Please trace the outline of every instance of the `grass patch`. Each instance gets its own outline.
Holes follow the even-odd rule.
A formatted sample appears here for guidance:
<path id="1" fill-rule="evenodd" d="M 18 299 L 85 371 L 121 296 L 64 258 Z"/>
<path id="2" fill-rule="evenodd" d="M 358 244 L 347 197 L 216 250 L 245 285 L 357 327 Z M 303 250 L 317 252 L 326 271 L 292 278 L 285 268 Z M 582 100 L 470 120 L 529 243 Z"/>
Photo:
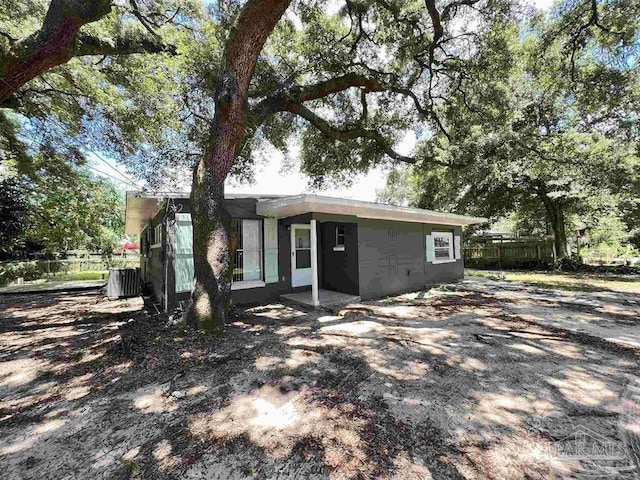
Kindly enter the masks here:
<path id="1" fill-rule="evenodd" d="M 79 361 L 84 355 L 84 351 L 80 350 L 77 350 L 79 351 L 75 351 L 71 356 L 71 359 L 75 361 Z"/>
<path id="2" fill-rule="evenodd" d="M 127 473 L 131 476 L 136 472 L 137 468 L 137 464 L 135 460 L 133 459 L 126 459 L 124 463 L 124 467 Z"/>
<path id="3" fill-rule="evenodd" d="M 173 338 L 176 339 L 182 339 L 186 334 L 186 323 L 185 321 L 181 319 L 175 324 L 175 328 L 173 332 Z"/>
<path id="4" fill-rule="evenodd" d="M 38 376 L 42 378 L 47 378 L 55 375 L 55 371 L 50 369 L 46 369 L 48 370 L 42 370 L 38 372 Z"/>
<path id="5" fill-rule="evenodd" d="M 59 273 L 54 276 L 48 277 L 47 281 L 57 282 L 58 281 L 72 281 L 95 280 L 108 279 L 108 271 L 104 270 L 105 271 L 87 271 L 73 272 Z"/>
<path id="6" fill-rule="evenodd" d="M 560 272 L 534 272 L 500 271 L 465 269 L 465 275 L 522 283 L 543 288 L 551 288 L 575 291 L 584 291 L 589 292 L 607 290 L 612 290 L 633 293 L 640 293 L 640 276 L 636 275 L 581 274 Z"/>

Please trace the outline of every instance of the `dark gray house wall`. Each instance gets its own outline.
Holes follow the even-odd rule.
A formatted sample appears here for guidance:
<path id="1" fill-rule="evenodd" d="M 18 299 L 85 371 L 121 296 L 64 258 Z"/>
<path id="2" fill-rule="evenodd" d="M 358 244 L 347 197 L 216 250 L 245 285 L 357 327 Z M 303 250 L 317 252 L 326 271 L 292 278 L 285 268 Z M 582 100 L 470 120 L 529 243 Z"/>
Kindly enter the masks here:
<path id="1" fill-rule="evenodd" d="M 320 223 L 319 248 L 320 253 L 319 270 L 319 285 L 324 289 L 346 293 L 359 296 L 358 227 L 357 223 L 331 221 Z M 339 226 L 344 228 L 344 251 L 336 250 L 336 230 Z"/>
<path id="2" fill-rule="evenodd" d="M 233 218 L 252 219 L 259 219 L 264 218 L 256 214 L 256 210 L 257 198 L 230 198 L 225 201 L 229 213 Z"/>
<path id="3" fill-rule="evenodd" d="M 359 253 L 359 282 L 360 296 L 365 299 L 403 292 L 419 290 L 428 284 L 449 282 L 463 277 L 463 263 L 462 259 L 449 263 L 434 264 L 426 261 L 426 235 L 433 231 L 450 231 L 457 235 L 462 235 L 461 228 L 405 222 L 360 219 L 358 223 Z"/>
<path id="4" fill-rule="evenodd" d="M 463 262 L 461 258 L 454 262 L 437 264 L 426 261 L 426 236 L 433 231 L 449 231 L 458 236 L 462 235 L 461 227 L 440 226 L 408 222 L 362 219 L 357 217 L 331 214 L 309 213 L 278 220 L 278 281 L 261 287 L 245 289 L 233 289 L 231 295 L 233 304 L 254 304 L 278 301 L 281 294 L 291 292 L 291 257 L 290 224 L 306 224 L 312 219 L 317 220 L 318 256 L 318 281 L 320 288 L 358 295 L 365 299 L 403 292 L 420 290 L 429 284 L 449 282 L 463 277 Z M 168 199 L 145 230 L 146 234 L 157 225 L 162 224 L 162 246 L 150 249 L 146 238 L 141 240 L 141 244 L 145 245 L 148 287 L 164 308 L 173 309 L 181 302 L 189 299 L 190 292 L 175 293 L 174 253 L 168 244 L 173 235 L 176 213 L 190 213 L 189 199 Z M 256 213 L 257 198 L 233 198 L 227 200 L 227 207 L 232 218 L 261 219 Z M 335 228 L 340 225 L 345 227 L 345 251 L 335 251 Z M 311 286 L 298 289 L 308 290 Z"/>
<path id="5" fill-rule="evenodd" d="M 153 247 L 150 238 L 151 233 L 156 226 L 163 223 L 165 211 L 163 206 L 143 232 L 145 235 L 144 242 L 141 238 L 141 244 L 144 246 L 141 258 L 141 271 L 144 272 L 147 280 L 147 286 L 155 298 L 164 305 L 165 295 L 165 275 L 166 247 L 164 239 L 166 235 L 163 227 L 162 231 L 163 241 L 159 247 Z"/>

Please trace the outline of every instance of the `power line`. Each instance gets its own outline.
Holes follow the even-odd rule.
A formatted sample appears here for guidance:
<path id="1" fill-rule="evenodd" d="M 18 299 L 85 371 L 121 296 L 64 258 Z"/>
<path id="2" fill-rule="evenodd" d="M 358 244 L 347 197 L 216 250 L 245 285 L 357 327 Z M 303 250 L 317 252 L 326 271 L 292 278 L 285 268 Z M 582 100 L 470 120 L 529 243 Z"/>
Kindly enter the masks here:
<path id="1" fill-rule="evenodd" d="M 123 174 L 113 166 L 106 161 L 103 157 L 83 143 L 79 142 L 85 149 L 94 154 L 94 156 L 103 162 L 112 169 L 121 175 L 125 180 L 122 180 L 106 172 L 99 170 L 93 166 L 89 164 L 86 165 L 87 167 L 96 172 L 106 176 L 118 182 L 126 184 L 133 187 L 137 189 L 140 189 L 144 188 L 137 184 L 132 180 Z M 34 139 L 22 133 L 18 133 L 18 135 L 33 143 L 37 143 Z"/>
<path id="2" fill-rule="evenodd" d="M 106 176 L 118 182 L 122 183 L 127 184 L 136 188 L 140 189 L 141 187 L 133 183 L 126 181 L 124 181 L 120 179 L 105 172 L 101 171 L 94 167 L 88 164 L 86 166 L 92 170 L 98 173 Z"/>
<path id="3" fill-rule="evenodd" d="M 123 178 L 127 181 L 130 182 L 135 183 L 132 179 L 128 177 L 102 157 L 102 156 L 95 151 L 91 149 L 90 149 L 85 146 L 97 159 L 100 160 L 109 167 L 116 172 Z"/>

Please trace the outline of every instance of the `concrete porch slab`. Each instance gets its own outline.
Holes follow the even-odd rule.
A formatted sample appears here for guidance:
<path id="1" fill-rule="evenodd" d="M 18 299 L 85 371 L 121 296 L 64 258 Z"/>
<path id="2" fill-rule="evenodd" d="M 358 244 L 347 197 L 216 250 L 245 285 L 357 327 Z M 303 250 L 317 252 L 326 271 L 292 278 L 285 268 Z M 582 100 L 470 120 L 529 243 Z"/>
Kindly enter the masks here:
<path id="1" fill-rule="evenodd" d="M 348 294 L 328 290 L 320 289 L 318 293 L 320 307 L 328 307 L 358 302 L 362 299 L 358 296 L 355 296 Z M 291 293 L 281 295 L 281 298 L 287 300 L 300 304 L 308 306 L 313 306 L 311 291 L 303 291 L 305 292 Z"/>

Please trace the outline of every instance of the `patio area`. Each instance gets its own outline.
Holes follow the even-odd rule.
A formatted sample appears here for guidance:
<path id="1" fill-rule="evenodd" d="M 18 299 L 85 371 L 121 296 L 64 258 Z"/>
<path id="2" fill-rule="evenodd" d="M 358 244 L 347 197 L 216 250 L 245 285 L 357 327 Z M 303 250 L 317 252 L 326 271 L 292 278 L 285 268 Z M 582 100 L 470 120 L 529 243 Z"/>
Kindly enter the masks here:
<path id="1" fill-rule="evenodd" d="M 319 289 L 318 293 L 319 303 L 318 307 L 333 307 L 339 305 L 346 305 L 346 304 L 359 302 L 362 299 L 358 296 L 323 289 Z M 286 294 L 281 295 L 282 298 L 299 304 L 314 307 L 311 290 L 302 292 Z"/>
<path id="2" fill-rule="evenodd" d="M 636 427 L 640 412 L 640 385 L 637 347 L 620 343 L 638 323 L 640 308 L 636 293 L 603 290 L 596 292 L 545 289 L 502 281 L 470 279 L 463 282 L 350 305 L 340 314 L 276 303 L 233 309 L 223 335 L 208 335 L 169 321 L 169 314 L 146 310 L 141 298 L 110 301 L 95 292 L 0 295 L 0 411 L 0 455 L 5 479 L 203 478 L 223 480 L 282 478 L 324 480 L 378 478 L 465 480 L 512 480 L 518 478 L 635 478 L 636 466 L 627 452 L 639 445 Z M 596 462 L 587 448 L 600 453 L 603 440 L 612 455 Z M 347 298 L 344 294 L 322 290 L 321 300 Z"/>

